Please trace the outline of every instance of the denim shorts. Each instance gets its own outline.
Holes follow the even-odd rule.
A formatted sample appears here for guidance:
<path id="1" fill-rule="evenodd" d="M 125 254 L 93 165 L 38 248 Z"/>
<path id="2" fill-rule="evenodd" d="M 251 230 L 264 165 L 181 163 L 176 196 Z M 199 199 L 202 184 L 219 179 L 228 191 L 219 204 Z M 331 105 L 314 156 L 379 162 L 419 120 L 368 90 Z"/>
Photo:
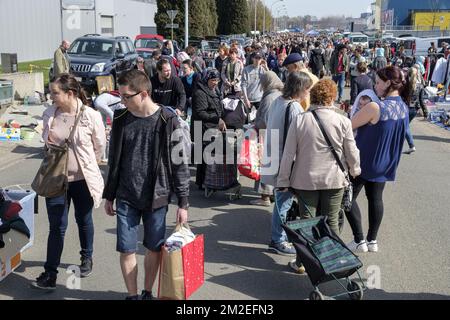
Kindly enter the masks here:
<path id="1" fill-rule="evenodd" d="M 141 219 L 142 217 L 144 229 L 143 230 L 144 235 L 143 244 L 146 249 L 155 252 L 159 252 L 165 240 L 166 222 L 166 216 L 168 207 L 164 207 L 151 211 L 146 211 L 135 209 L 126 202 L 118 199 L 116 203 L 117 209 L 117 242 L 116 251 L 123 253 L 136 253 L 137 249 L 139 228 Z"/>

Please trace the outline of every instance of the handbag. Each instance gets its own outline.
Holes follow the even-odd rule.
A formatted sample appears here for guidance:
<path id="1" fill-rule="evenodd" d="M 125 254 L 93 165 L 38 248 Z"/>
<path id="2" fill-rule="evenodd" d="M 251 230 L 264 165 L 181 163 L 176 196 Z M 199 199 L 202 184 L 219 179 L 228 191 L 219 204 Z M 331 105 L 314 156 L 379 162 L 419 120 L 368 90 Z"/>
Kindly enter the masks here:
<path id="1" fill-rule="evenodd" d="M 31 185 L 32 189 L 40 196 L 50 198 L 61 196 L 67 191 L 68 185 L 68 163 L 69 157 L 68 152 L 71 142 L 72 144 L 76 126 L 77 126 L 85 108 L 83 104 L 80 112 L 77 117 L 68 139 L 67 138 L 62 146 L 47 144 L 43 161 Z"/>
<path id="2" fill-rule="evenodd" d="M 339 157 L 326 132 L 315 110 L 311 111 L 316 120 L 323 135 L 330 149 L 338 164 L 340 168 L 343 172 L 347 181 L 347 185 L 344 190 L 344 194 L 341 206 L 343 210 L 347 212 L 351 210 L 352 205 L 353 191 L 353 187 L 348 174 Z"/>

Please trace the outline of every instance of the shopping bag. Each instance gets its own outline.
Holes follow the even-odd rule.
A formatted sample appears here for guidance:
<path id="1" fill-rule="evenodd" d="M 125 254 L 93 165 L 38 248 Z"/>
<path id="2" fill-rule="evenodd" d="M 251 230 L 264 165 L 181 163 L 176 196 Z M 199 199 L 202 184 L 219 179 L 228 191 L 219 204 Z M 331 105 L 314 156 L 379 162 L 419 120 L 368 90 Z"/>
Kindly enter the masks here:
<path id="1" fill-rule="evenodd" d="M 186 244 L 180 249 L 172 250 L 165 245 L 162 249 L 160 268 L 158 296 L 160 299 L 183 300 L 188 299 L 195 291 L 199 289 L 204 282 L 204 239 L 203 235 L 197 235 L 194 240 Z M 177 224 L 176 233 L 182 227 Z"/>
<path id="2" fill-rule="evenodd" d="M 255 129 L 250 129 L 246 132 L 240 154 L 238 169 L 241 174 L 247 177 L 256 181 L 260 181 L 260 156 L 258 139 L 258 135 Z"/>

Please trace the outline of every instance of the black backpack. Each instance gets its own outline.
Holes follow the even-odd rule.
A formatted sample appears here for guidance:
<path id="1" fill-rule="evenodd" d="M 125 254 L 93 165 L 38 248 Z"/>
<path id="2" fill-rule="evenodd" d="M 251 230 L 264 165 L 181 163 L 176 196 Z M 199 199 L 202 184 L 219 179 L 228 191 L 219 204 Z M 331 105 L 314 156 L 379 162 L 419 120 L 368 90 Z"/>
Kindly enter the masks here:
<path id="1" fill-rule="evenodd" d="M 311 67 L 312 68 L 320 69 L 323 65 L 322 60 L 322 55 L 321 53 L 313 52 L 311 58 L 311 63 L 310 61 Z"/>

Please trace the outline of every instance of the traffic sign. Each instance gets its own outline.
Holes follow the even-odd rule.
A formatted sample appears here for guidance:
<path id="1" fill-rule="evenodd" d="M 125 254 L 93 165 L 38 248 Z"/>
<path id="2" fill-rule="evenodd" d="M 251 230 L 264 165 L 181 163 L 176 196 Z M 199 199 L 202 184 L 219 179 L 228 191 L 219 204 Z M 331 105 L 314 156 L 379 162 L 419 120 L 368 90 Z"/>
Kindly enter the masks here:
<path id="1" fill-rule="evenodd" d="M 179 24 L 166 24 L 166 26 L 164 27 L 169 28 L 178 29 L 179 28 Z"/>
<path id="2" fill-rule="evenodd" d="M 172 22 L 173 22 L 173 21 L 178 13 L 178 10 L 168 10 L 167 13 Z"/>

